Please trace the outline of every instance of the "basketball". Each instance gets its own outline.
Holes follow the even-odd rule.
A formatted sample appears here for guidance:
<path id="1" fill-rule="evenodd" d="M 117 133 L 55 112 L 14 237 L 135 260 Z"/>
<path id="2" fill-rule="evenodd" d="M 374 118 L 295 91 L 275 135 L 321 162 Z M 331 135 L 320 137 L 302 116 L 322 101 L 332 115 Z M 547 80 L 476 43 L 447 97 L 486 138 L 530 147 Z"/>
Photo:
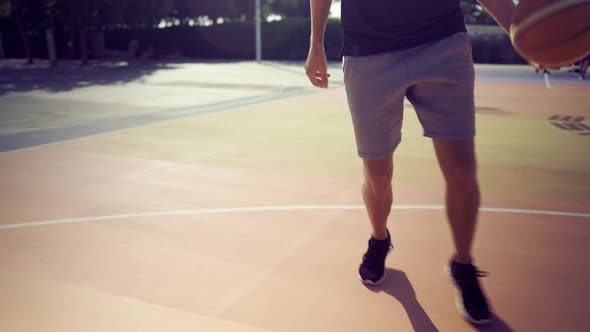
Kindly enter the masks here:
<path id="1" fill-rule="evenodd" d="M 590 0 L 520 0 L 514 11 L 510 27 L 510 38 L 517 52 L 526 59 L 546 66 L 557 67 L 569 66 L 590 54 Z"/>

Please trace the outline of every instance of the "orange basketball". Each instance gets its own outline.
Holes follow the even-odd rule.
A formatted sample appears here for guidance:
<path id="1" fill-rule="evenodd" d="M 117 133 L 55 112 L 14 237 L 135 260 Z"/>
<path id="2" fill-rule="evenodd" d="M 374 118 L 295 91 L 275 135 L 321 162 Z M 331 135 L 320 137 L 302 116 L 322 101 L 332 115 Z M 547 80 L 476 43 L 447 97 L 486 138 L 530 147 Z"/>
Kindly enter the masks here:
<path id="1" fill-rule="evenodd" d="M 553 67 L 568 66 L 590 54 L 590 0 L 521 0 L 515 9 L 510 26 L 510 38 L 516 50 L 526 59 L 540 64 Z"/>

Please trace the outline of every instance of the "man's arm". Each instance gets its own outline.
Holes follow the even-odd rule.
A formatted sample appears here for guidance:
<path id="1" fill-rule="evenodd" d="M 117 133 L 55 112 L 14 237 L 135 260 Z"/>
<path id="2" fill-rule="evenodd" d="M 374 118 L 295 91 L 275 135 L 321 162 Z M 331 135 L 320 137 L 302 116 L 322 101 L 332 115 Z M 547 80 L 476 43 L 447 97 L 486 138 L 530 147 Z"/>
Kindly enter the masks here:
<path id="1" fill-rule="evenodd" d="M 313 85 L 318 87 L 327 88 L 328 84 L 327 62 L 324 47 L 324 36 L 332 0 L 310 0 L 311 16 L 311 27 L 310 48 L 307 60 L 305 66 L 306 74 Z"/>
<path id="2" fill-rule="evenodd" d="M 477 0 L 490 14 L 498 23 L 504 30 L 504 31 L 510 35 L 510 25 L 515 5 L 512 0 Z M 537 70 L 541 70 L 545 69 L 543 65 L 532 62 L 529 63 L 537 69 Z"/>
<path id="3" fill-rule="evenodd" d="M 510 24 L 513 12 L 515 5 L 512 0 L 477 0 L 488 12 L 509 35 Z"/>

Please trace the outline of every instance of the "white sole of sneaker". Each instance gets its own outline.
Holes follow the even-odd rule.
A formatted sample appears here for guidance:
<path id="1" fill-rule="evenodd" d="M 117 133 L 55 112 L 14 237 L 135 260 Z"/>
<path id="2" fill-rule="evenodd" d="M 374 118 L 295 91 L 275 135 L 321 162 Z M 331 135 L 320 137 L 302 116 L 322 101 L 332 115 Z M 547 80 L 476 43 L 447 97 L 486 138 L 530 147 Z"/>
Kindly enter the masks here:
<path id="1" fill-rule="evenodd" d="M 381 284 L 386 278 L 386 270 L 383 275 L 380 279 L 375 282 L 374 282 L 370 280 L 363 279 L 360 275 L 360 273 L 358 276 L 362 283 L 366 285 L 370 285 L 375 286 Z"/>
<path id="2" fill-rule="evenodd" d="M 444 265 L 444 271 L 455 288 L 456 292 L 455 301 L 456 307 L 461 316 L 468 321 L 474 324 L 480 325 L 484 325 L 489 323 L 493 320 L 490 319 L 476 320 L 471 317 L 464 308 L 462 296 L 460 290 L 456 284 L 448 265 Z"/>

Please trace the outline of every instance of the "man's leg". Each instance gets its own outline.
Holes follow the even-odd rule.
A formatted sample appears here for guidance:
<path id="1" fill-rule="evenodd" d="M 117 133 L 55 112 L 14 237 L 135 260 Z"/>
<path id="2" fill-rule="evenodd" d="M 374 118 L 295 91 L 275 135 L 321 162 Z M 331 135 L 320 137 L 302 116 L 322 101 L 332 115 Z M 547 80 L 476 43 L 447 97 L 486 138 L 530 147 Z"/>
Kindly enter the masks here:
<path id="1" fill-rule="evenodd" d="M 475 231 L 480 198 L 476 174 L 476 161 L 474 147 L 475 128 L 474 71 L 469 38 L 466 33 L 458 33 L 424 48 L 409 60 L 410 73 L 416 78 L 415 84 L 408 88 L 406 96 L 413 105 L 424 129 L 424 135 L 433 138 L 436 154 L 446 182 L 446 201 L 448 217 L 456 250 L 447 267 L 449 274 L 458 291 L 456 304 L 461 314 L 473 323 L 484 323 L 490 321 L 490 312 L 484 295 L 477 278 L 484 275 L 471 262 L 471 249 Z"/>
<path id="2" fill-rule="evenodd" d="M 387 225 L 387 220 L 391 210 L 392 200 L 392 187 L 393 163 L 392 158 L 381 160 L 371 160 L 363 159 L 364 167 L 364 182 L 362 186 L 362 192 L 365 205 L 371 224 L 374 238 L 380 240 L 384 240 L 388 238 Z"/>
<path id="3" fill-rule="evenodd" d="M 459 140 L 449 140 L 433 139 L 437 157 L 446 182 L 446 199 L 447 213 L 455 244 L 456 252 L 448 267 L 450 275 L 458 290 L 456 303 L 459 310 L 467 319 L 474 323 L 483 324 L 490 321 L 490 312 L 484 295 L 477 278 L 484 275 L 472 265 L 471 249 L 474 237 L 480 201 L 480 195 L 476 172 L 476 159 L 473 139 Z"/>
<path id="4" fill-rule="evenodd" d="M 364 167 L 364 181 L 362 187 L 362 191 L 363 197 L 372 228 L 372 235 L 368 242 L 368 248 L 363 257 L 362 263 L 359 267 L 359 276 L 363 283 L 375 285 L 380 283 L 386 278 L 385 267 L 385 260 L 391 248 L 391 240 L 387 227 L 387 222 L 392 203 L 392 184 L 393 166 L 392 157 L 385 158 L 387 159 L 373 160 L 363 159 Z"/>
<path id="5" fill-rule="evenodd" d="M 392 199 L 392 190 L 391 183 L 393 171 L 392 155 L 401 141 L 401 130 L 403 119 L 403 103 L 407 84 L 406 65 L 404 61 L 407 52 L 400 51 L 360 57 L 345 56 L 343 63 L 344 79 L 348 103 L 354 130 L 358 154 L 363 159 L 364 175 L 362 194 L 372 228 L 372 235 L 368 241 L 368 246 L 358 270 L 359 278 L 366 284 L 380 284 L 385 278 L 385 260 L 392 247 L 387 226 L 387 219 L 391 209 Z"/>
<path id="6" fill-rule="evenodd" d="M 453 236 L 456 252 L 456 261 L 465 264 L 471 263 L 471 250 L 475 232 L 480 200 L 480 195 L 476 172 L 476 159 L 473 139 L 461 140 L 449 140 L 433 139 L 434 145 L 439 164 L 446 182 L 446 200 L 447 214 Z"/>

